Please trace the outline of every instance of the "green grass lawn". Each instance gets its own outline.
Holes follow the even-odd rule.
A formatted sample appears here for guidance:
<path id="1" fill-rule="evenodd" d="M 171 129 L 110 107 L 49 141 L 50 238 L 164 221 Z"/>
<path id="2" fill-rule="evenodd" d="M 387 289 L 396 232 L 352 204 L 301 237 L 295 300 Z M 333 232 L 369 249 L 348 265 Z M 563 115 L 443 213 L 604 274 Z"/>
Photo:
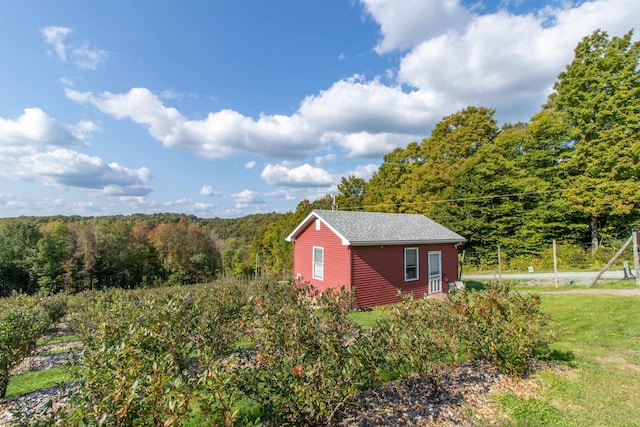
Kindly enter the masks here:
<path id="1" fill-rule="evenodd" d="M 384 312 L 384 308 L 377 308 L 377 309 L 366 311 L 355 311 L 347 315 L 347 317 L 355 321 L 363 328 L 370 328 L 375 326 L 377 320 L 382 316 Z"/>
<path id="2" fill-rule="evenodd" d="M 56 367 L 51 369 L 38 371 L 32 371 L 17 375 L 11 378 L 7 391 L 7 397 L 18 395 L 34 391 L 43 388 L 55 385 L 69 380 L 70 376 L 68 370 L 63 367 Z"/>
<path id="3" fill-rule="evenodd" d="M 65 343 L 71 342 L 80 341 L 80 335 L 70 334 L 72 335 L 67 335 L 45 336 L 38 340 L 37 345 L 49 345 Z"/>
<path id="4" fill-rule="evenodd" d="M 640 426 L 640 298 L 634 297 L 599 295 L 563 295 L 542 295 L 543 310 L 552 316 L 551 325 L 558 335 L 552 348 L 560 359 L 571 360 L 562 369 L 535 374 L 541 385 L 538 395 L 532 399 L 519 398 L 508 394 L 497 397 L 498 404 L 516 421 L 515 425 L 602 426 Z"/>

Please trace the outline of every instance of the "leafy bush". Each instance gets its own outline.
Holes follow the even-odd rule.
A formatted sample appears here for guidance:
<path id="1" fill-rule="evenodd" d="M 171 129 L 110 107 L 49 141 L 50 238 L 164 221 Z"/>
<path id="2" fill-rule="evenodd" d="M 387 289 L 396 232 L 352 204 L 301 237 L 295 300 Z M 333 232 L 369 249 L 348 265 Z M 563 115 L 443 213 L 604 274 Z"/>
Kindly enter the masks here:
<path id="1" fill-rule="evenodd" d="M 461 333 L 463 343 L 474 356 L 483 358 L 508 373 L 519 375 L 526 372 L 529 360 L 535 353 L 544 349 L 551 337 L 548 327 L 548 316 L 540 311 L 540 297 L 532 295 L 526 295 L 510 291 L 509 286 L 492 283 L 483 291 L 464 291 L 451 293 L 446 301 L 453 311 L 462 316 Z"/>
<path id="2" fill-rule="evenodd" d="M 183 425 L 192 415 L 191 402 L 200 395 L 199 366 L 197 359 L 210 360 L 230 351 L 242 330 L 237 323 L 242 312 L 243 293 L 234 287 L 220 287 L 176 289 L 140 292 L 101 292 L 90 295 L 88 304 L 79 304 L 73 321 L 85 343 L 85 359 L 77 368 L 76 375 L 83 380 L 82 385 L 71 401 L 70 409 L 56 416 L 70 426 L 93 424 L 155 426 L 162 425 Z"/>
<path id="3" fill-rule="evenodd" d="M 180 368 L 175 359 L 160 346 L 156 332 L 145 327 L 130 325 L 128 332 L 123 338 L 120 344 L 108 347 L 104 346 L 85 354 L 85 358 L 80 371 L 83 377 L 81 388 L 72 395 L 69 410 L 59 412 L 56 416 L 58 420 L 69 426 L 101 425 L 120 426 L 158 426 L 181 425 L 189 416 L 189 403 L 194 395 L 195 384 L 189 380 L 185 371 L 179 376 Z"/>
<path id="4" fill-rule="evenodd" d="M 359 392 L 380 382 L 382 373 L 403 376 L 417 375 L 429 381 L 436 381 L 441 371 L 470 356 L 485 358 L 509 373 L 521 374 L 526 371 L 528 359 L 543 347 L 548 337 L 545 327 L 547 319 L 539 310 L 539 299 L 510 292 L 508 286 L 489 285 L 487 289 L 478 292 L 456 291 L 444 300 L 415 300 L 409 295 L 399 304 L 387 307 L 373 327 L 364 329 L 346 316 L 353 308 L 353 295 L 344 289 L 319 293 L 309 286 L 291 283 L 268 282 L 249 284 L 217 284 L 209 286 L 140 291 L 118 291 L 89 293 L 82 300 L 74 299 L 72 321 L 85 343 L 85 358 L 75 371 L 83 384 L 72 399 L 68 410 L 60 410 L 56 418 L 71 426 L 103 424 L 152 426 L 163 425 L 320 425 L 330 423 L 335 413 Z M 237 351 L 238 340 L 251 342 L 251 347 Z"/>
<path id="5" fill-rule="evenodd" d="M 44 307 L 34 298 L 23 295 L 17 295 L 2 301 L 0 308 L 0 398 L 5 397 L 11 370 L 15 367 L 26 357 L 32 354 L 36 347 L 37 340 L 43 335 L 50 325 L 50 318 Z"/>
<path id="6" fill-rule="evenodd" d="M 378 359 L 382 357 L 381 352 L 376 351 L 371 336 L 363 332 L 357 324 L 345 316 L 352 309 L 353 295 L 345 290 L 325 292 L 321 295 L 306 286 L 295 286 L 291 283 L 281 284 L 270 283 L 264 285 L 251 300 L 253 311 L 251 320 L 254 326 L 249 332 L 256 349 L 255 368 L 239 370 L 242 393 L 260 406 L 263 416 L 277 424 L 289 423 L 298 424 L 320 424 L 328 422 L 336 410 L 358 391 L 368 387 L 377 380 Z"/>
<path id="7" fill-rule="evenodd" d="M 375 345 L 386 354 L 386 365 L 385 370 L 399 373 L 402 376 L 418 375 L 426 380 L 435 381 L 442 369 L 454 365 L 462 356 L 460 344 L 460 332 L 461 318 L 456 312 L 451 310 L 440 301 L 429 299 L 416 300 L 410 295 L 404 295 L 401 303 L 391 306 L 385 316 L 378 320 L 374 334 L 377 338 Z"/>
<path id="8" fill-rule="evenodd" d="M 48 322 L 52 325 L 54 325 L 62 319 L 67 313 L 68 308 L 67 297 L 61 294 L 58 294 L 45 297 L 40 299 L 39 302 L 43 307 L 48 318 Z"/>

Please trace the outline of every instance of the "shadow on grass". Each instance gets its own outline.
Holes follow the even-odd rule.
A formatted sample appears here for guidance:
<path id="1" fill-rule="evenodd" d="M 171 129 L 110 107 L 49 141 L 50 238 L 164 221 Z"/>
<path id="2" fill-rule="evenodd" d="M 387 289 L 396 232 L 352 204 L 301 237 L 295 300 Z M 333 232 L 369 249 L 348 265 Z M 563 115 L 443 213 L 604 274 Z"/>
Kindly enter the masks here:
<path id="1" fill-rule="evenodd" d="M 538 354 L 534 355 L 540 360 L 550 362 L 560 362 L 566 364 L 570 367 L 574 368 L 576 365 L 575 361 L 576 357 L 572 351 L 562 351 L 555 349 L 547 349 L 546 351 L 542 351 Z"/>
<path id="2" fill-rule="evenodd" d="M 464 282 L 465 286 L 466 289 L 469 290 L 480 291 L 485 289 L 487 283 L 476 281 L 469 280 Z"/>

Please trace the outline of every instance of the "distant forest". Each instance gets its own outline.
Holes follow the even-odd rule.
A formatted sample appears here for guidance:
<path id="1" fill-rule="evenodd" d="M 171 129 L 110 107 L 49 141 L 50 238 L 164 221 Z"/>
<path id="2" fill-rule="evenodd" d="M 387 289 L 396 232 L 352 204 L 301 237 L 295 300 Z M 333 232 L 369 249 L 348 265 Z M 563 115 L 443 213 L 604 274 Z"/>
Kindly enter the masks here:
<path id="1" fill-rule="evenodd" d="M 632 42 L 632 31 L 621 37 L 610 37 L 600 29 L 578 43 L 573 61 L 561 72 L 544 106 L 526 123 L 511 123 L 498 127 L 492 108 L 471 106 L 441 119 L 429 137 L 386 154 L 378 171 L 368 181 L 354 176 L 342 177 L 335 200 L 338 209 L 414 213 L 425 214 L 469 239 L 463 249 L 492 259 L 498 245 L 514 257 L 529 257 L 541 254 L 553 239 L 595 252 L 605 242 L 623 238 L 640 225 L 640 42 Z M 283 240 L 312 209 L 331 209 L 334 202 L 330 195 L 315 201 L 302 200 L 293 212 L 249 215 L 238 219 L 201 219 L 190 215 L 170 214 L 94 217 L 28 217 L 0 219 L 0 297 L 15 291 L 75 292 L 108 287 L 130 288 L 168 283 L 194 283 L 223 278 L 261 276 L 288 278 L 292 275 L 292 245 Z"/>

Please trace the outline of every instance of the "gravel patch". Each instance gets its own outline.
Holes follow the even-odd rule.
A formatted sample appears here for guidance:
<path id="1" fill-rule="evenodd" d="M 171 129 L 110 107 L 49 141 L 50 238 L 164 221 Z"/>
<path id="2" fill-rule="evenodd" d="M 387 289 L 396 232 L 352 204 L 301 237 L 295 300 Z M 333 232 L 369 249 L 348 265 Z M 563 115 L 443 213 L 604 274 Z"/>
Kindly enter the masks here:
<path id="1" fill-rule="evenodd" d="M 61 365 L 72 359 L 72 351 L 46 355 L 38 355 L 25 358 L 17 367 L 12 370 L 11 375 L 13 376 L 32 371 L 50 369 Z"/>
<path id="2" fill-rule="evenodd" d="M 500 424 L 508 419 L 500 415 L 490 395 L 510 391 L 520 395 L 533 385 L 530 381 L 515 379 L 502 373 L 486 362 L 472 361 L 442 375 L 440 384 L 424 383 L 418 378 L 411 378 L 394 381 L 378 388 L 365 391 L 359 394 L 354 403 L 337 414 L 331 427 L 424 426 L 450 427 Z"/>
<path id="3" fill-rule="evenodd" d="M 58 386 L 53 386 L 40 389 L 33 392 L 18 396 L 14 396 L 6 399 L 0 399 L 0 427 L 9 427 L 20 423 L 21 425 L 28 424 L 37 420 L 46 414 L 51 413 L 61 406 L 66 405 L 69 395 L 79 387 L 79 383 L 67 385 L 65 390 Z"/>

